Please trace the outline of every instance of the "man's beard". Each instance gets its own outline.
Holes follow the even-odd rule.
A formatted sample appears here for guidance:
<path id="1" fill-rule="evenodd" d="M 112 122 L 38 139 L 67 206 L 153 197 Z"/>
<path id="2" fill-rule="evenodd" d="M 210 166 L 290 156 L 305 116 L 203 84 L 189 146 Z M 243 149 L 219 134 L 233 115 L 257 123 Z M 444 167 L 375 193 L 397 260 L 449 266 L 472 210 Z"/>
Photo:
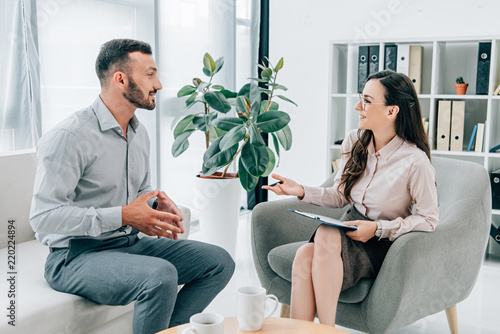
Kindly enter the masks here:
<path id="1" fill-rule="evenodd" d="M 149 97 L 149 93 L 146 97 L 144 94 L 137 86 L 129 75 L 129 87 L 128 91 L 124 92 L 123 95 L 128 101 L 138 108 L 144 109 L 151 110 L 155 108 L 155 101 L 150 102 Z M 155 93 L 157 90 L 151 91 Z"/>

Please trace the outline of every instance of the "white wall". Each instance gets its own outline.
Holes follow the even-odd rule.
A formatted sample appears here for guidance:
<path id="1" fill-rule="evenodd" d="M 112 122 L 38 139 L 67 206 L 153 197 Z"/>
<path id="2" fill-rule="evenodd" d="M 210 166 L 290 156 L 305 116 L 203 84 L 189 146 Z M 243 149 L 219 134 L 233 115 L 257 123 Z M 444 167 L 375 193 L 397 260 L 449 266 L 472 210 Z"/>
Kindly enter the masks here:
<path id="1" fill-rule="evenodd" d="M 297 103 L 300 107 L 288 106 L 281 108 L 292 114 L 291 126 L 294 138 L 292 149 L 282 154 L 282 161 L 276 172 L 304 184 L 311 185 L 320 185 L 326 176 L 327 130 L 329 47 L 329 40 L 366 41 L 384 39 L 398 39 L 439 38 L 477 36 L 500 36 L 498 21 L 500 9 L 500 1 L 428 0 L 421 1 L 399 0 L 373 1 L 374 0 L 348 1 L 318 0 L 307 1 L 271 0 L 270 5 L 270 61 L 284 57 L 285 65 L 280 75 L 279 82 L 289 88 L 286 95 Z"/>

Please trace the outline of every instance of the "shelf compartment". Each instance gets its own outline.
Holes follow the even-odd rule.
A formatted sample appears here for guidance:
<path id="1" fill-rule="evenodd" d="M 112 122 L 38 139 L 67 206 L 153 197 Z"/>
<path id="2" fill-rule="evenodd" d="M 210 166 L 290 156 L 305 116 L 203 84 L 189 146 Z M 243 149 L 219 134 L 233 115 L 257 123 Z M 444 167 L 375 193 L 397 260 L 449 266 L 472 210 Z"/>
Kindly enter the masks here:
<path id="1" fill-rule="evenodd" d="M 462 151 L 456 151 L 452 152 L 446 151 L 436 151 L 439 152 L 450 152 L 444 154 L 451 154 L 451 155 L 467 153 L 469 154 L 474 152 L 467 152 L 468 145 L 475 125 L 479 123 L 486 123 L 488 103 L 487 99 L 463 99 L 455 94 L 454 98 L 446 99 L 435 99 L 435 112 L 433 125 L 432 148 L 435 149 L 437 141 L 437 130 L 439 110 L 438 105 L 440 100 L 465 101 L 464 129 Z M 486 143 L 486 124 L 485 125 L 485 131 L 483 139 L 483 148 Z M 451 116 L 454 114 L 452 109 Z M 450 127 L 451 125 L 451 119 L 450 121 Z M 481 151 L 484 152 L 484 149 Z M 474 143 L 475 145 L 475 138 Z"/>
<path id="2" fill-rule="evenodd" d="M 463 76 L 465 82 L 469 84 L 466 95 L 476 95 L 476 85 L 478 58 L 479 43 L 483 41 L 450 41 L 448 42 L 436 42 L 437 47 L 436 54 L 437 54 L 436 73 L 437 77 L 435 78 L 436 86 L 435 94 L 455 94 L 455 89 L 454 85 L 458 76 Z M 492 42 L 490 40 L 483 42 Z"/>

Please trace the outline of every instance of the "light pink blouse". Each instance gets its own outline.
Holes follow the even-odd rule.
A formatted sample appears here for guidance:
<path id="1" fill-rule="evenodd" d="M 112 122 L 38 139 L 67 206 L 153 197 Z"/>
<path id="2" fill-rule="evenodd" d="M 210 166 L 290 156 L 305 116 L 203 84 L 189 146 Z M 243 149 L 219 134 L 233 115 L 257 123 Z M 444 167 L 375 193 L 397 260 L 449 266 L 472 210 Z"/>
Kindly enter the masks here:
<path id="1" fill-rule="evenodd" d="M 382 226 L 382 233 L 381 238 L 388 238 L 392 240 L 410 231 L 434 231 L 439 219 L 435 178 L 435 171 L 425 153 L 413 144 L 406 142 L 401 138 L 397 136 L 376 153 L 373 140 L 368 147 L 367 165 L 363 175 L 350 191 L 355 207 L 364 215 L 375 220 L 379 219 Z M 339 208 L 349 204 L 338 189 L 342 172 L 349 157 L 351 149 L 358 138 L 357 130 L 352 130 L 343 142 L 341 161 L 333 186 L 329 188 L 309 187 L 304 185 L 305 195 L 302 201 L 307 203 L 334 208 Z M 415 214 L 411 213 L 415 204 Z"/>

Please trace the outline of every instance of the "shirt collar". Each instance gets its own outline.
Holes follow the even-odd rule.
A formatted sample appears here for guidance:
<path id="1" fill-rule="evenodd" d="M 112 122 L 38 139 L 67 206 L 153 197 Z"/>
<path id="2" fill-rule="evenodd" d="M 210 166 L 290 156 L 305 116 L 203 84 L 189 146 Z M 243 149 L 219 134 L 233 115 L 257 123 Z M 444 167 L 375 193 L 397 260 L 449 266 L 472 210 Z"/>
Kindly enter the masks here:
<path id="1" fill-rule="evenodd" d="M 92 107 L 97 118 L 102 132 L 112 129 L 117 130 L 121 130 L 120 126 L 112 114 L 103 102 L 100 96 L 97 97 L 92 105 Z M 137 118 L 134 113 L 134 115 L 129 122 L 130 127 L 131 127 L 135 133 L 139 125 L 139 122 Z"/>
<path id="2" fill-rule="evenodd" d="M 404 142 L 404 140 L 400 137 L 396 135 L 392 140 L 381 149 L 377 152 L 375 152 L 375 146 L 374 148 L 373 137 L 372 140 L 368 146 L 368 153 L 372 155 L 377 155 L 386 160 L 388 160 L 399 148 Z"/>

